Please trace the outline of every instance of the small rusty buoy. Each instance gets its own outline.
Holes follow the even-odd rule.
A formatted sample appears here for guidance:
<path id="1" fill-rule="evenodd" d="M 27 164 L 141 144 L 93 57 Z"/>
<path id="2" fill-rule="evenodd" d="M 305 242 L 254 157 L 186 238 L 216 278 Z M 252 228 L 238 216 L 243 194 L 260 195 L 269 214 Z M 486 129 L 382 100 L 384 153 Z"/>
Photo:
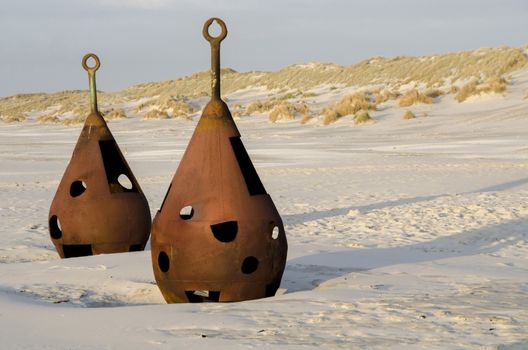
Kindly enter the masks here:
<path id="1" fill-rule="evenodd" d="M 128 165 L 97 106 L 97 97 L 95 73 L 101 65 L 99 59 L 94 53 L 83 56 L 82 65 L 89 75 L 91 111 L 87 117 L 69 163 L 66 169 L 51 205 L 48 218 L 50 236 L 61 258 L 143 250 L 149 237 L 151 223 L 150 210 L 146 199 L 138 183 Z M 91 68 L 88 64 L 90 58 L 96 63 Z"/>
<path id="2" fill-rule="evenodd" d="M 203 35 L 211 45 L 211 78 L 212 98 L 205 108 L 166 194 L 162 204 L 153 221 L 151 247 L 153 269 L 158 286 L 167 302 L 238 301 L 274 296 L 279 286 L 285 266 L 287 251 L 287 242 L 281 218 L 271 198 L 264 188 L 240 138 L 240 134 L 226 105 L 220 98 L 220 42 L 227 36 L 227 29 L 222 19 L 212 18 L 204 23 Z M 215 20 L 222 30 L 218 37 L 212 37 L 209 33 L 209 27 Z"/>

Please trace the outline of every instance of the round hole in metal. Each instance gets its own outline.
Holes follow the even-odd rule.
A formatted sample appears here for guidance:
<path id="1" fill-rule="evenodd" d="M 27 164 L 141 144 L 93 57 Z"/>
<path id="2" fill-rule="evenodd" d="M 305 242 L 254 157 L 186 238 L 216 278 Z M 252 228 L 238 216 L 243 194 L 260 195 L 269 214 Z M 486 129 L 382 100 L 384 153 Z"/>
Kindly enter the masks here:
<path id="1" fill-rule="evenodd" d="M 168 255 L 163 251 L 161 251 L 158 256 L 158 265 L 159 267 L 162 272 L 166 272 L 169 270 L 170 266 L 170 261 Z"/>
<path id="2" fill-rule="evenodd" d="M 279 236 L 280 231 L 278 226 L 274 226 L 273 231 L 272 229 L 272 233 L 271 235 L 272 239 L 276 240 Z"/>
<path id="3" fill-rule="evenodd" d="M 257 270 L 259 262 L 258 259 L 252 256 L 251 256 L 244 258 L 241 269 L 244 274 L 250 274 Z"/>
<path id="4" fill-rule="evenodd" d="M 87 187 L 85 182 L 80 180 L 73 181 L 70 187 L 70 195 L 73 197 L 77 197 L 84 193 L 85 192 Z"/>
<path id="5" fill-rule="evenodd" d="M 118 179 L 117 179 L 120 185 L 124 188 L 128 190 L 131 190 L 133 187 L 132 183 L 127 175 L 123 174 L 119 175 Z"/>
<path id="6" fill-rule="evenodd" d="M 49 220 L 49 224 L 50 236 L 54 239 L 60 239 L 62 236 L 62 231 L 60 226 L 60 222 L 57 216 L 53 215 L 54 216 L 51 216 Z"/>
<path id="7" fill-rule="evenodd" d="M 194 210 L 192 206 L 186 206 L 181 209 L 179 214 L 181 219 L 184 220 L 188 220 L 192 218 L 194 214 Z"/>

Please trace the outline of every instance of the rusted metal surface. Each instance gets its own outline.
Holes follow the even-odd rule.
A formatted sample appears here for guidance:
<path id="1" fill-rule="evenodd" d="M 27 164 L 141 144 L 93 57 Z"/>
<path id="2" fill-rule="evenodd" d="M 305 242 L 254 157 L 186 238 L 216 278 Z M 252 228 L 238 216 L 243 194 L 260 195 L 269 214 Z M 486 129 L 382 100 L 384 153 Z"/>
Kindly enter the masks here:
<path id="1" fill-rule="evenodd" d="M 89 75 L 91 111 L 86 120 L 70 161 L 63 176 L 51 205 L 48 219 L 51 238 L 61 258 L 107 253 L 113 253 L 143 250 L 149 236 L 151 221 L 149 206 L 141 189 L 130 169 L 97 106 L 97 96 L 95 74 L 100 65 L 99 58 L 93 54 L 87 54 L 82 61 L 82 65 Z M 95 65 L 91 67 L 87 64 L 90 57 L 95 61 Z"/>
<path id="2" fill-rule="evenodd" d="M 282 221 L 271 198 L 266 192 L 240 139 L 240 135 L 227 106 L 220 98 L 220 43 L 228 33 L 223 21 L 217 18 L 211 18 L 204 24 L 203 35 L 211 43 L 212 63 L 211 71 L 212 83 L 212 98 L 204 109 L 200 120 L 170 185 L 162 205 L 153 221 L 151 247 L 153 267 L 157 283 L 167 302 L 238 301 L 273 296 L 280 284 L 286 261 L 287 243 Z M 215 20 L 222 29 L 222 33 L 217 37 L 210 36 L 209 27 Z"/>

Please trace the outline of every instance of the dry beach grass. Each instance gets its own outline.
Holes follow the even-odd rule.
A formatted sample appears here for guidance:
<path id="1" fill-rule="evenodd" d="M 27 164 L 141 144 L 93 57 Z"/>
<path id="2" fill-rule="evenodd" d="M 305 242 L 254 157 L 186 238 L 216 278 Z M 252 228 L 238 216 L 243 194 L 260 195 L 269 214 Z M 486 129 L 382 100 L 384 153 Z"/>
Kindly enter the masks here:
<path id="1" fill-rule="evenodd" d="M 527 66 L 526 48 L 502 47 L 419 57 L 400 56 L 392 58 L 374 57 L 350 66 L 316 63 L 292 65 L 275 72 L 238 72 L 228 68 L 222 69 L 222 88 L 225 95 L 246 89 L 261 87 L 269 91 L 268 97 L 241 103 L 234 113 L 236 117 L 258 114 L 267 114 L 271 122 L 292 119 L 300 113 L 303 124 L 312 119 L 312 113 L 321 115 L 321 122 L 326 125 L 334 122 L 343 116 L 355 114 L 359 109 L 372 110 L 373 106 L 399 98 L 399 105 L 405 107 L 419 103 L 426 104 L 435 103 L 435 99 L 446 93 L 453 94 L 458 102 L 464 102 L 471 96 L 489 93 L 503 93 L 507 87 L 506 75 Z M 98 92 L 101 109 L 109 109 L 119 105 L 125 113 L 115 112 L 107 117 L 123 118 L 127 113 L 140 114 L 145 119 L 174 118 L 189 118 L 203 107 L 203 97 L 208 95 L 210 87 L 209 72 L 205 71 L 173 80 L 146 83 L 135 85 L 118 92 Z M 54 93 L 20 94 L 0 99 L 0 119 L 6 123 L 21 122 L 35 119 L 39 124 L 57 123 L 74 124 L 82 121 L 87 108 L 87 91 L 73 90 Z M 314 107 L 310 101 L 317 99 L 324 87 L 328 90 L 336 93 L 354 87 L 363 97 L 343 97 L 342 101 Z"/>

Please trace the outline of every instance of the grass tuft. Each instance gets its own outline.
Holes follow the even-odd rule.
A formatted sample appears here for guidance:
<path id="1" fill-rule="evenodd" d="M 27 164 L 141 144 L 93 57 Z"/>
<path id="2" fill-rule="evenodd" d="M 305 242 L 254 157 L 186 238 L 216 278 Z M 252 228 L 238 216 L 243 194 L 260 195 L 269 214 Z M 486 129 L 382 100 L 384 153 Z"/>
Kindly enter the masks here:
<path id="1" fill-rule="evenodd" d="M 455 97 L 455 98 L 459 103 L 463 102 L 469 98 L 469 97 L 479 95 L 485 93 L 501 93 L 505 92 L 507 88 L 507 84 L 506 80 L 502 77 L 490 77 L 486 82 L 482 83 L 477 80 L 473 80 L 461 87 Z"/>
<path id="2" fill-rule="evenodd" d="M 444 92 L 438 89 L 429 89 L 425 91 L 424 94 L 425 95 L 431 98 L 436 98 L 440 96 L 444 95 Z"/>
<path id="3" fill-rule="evenodd" d="M 408 120 L 415 119 L 416 117 L 414 113 L 412 111 L 408 110 L 404 113 L 403 118 L 404 120 Z"/>
<path id="4" fill-rule="evenodd" d="M 421 93 L 415 89 L 412 89 L 402 96 L 399 101 L 399 106 L 402 107 L 407 107 L 418 103 L 431 104 L 433 103 L 432 97 L 428 96 L 425 94 Z"/>
<path id="5" fill-rule="evenodd" d="M 389 100 L 393 100 L 401 96 L 400 95 L 399 93 L 394 91 L 385 90 L 381 91 L 381 90 L 374 93 L 375 100 L 375 104 L 380 104 L 385 102 Z"/>
<path id="6" fill-rule="evenodd" d="M 24 114 L 14 112 L 16 113 L 4 114 L 0 115 L 0 120 L 1 120 L 6 123 L 22 122 L 26 120 L 27 118 Z"/>
<path id="7" fill-rule="evenodd" d="M 161 119 L 168 119 L 169 117 L 170 116 L 166 112 L 155 108 L 151 110 L 144 115 L 144 120 Z"/>
<path id="8" fill-rule="evenodd" d="M 61 121 L 58 116 L 56 112 L 48 114 L 47 114 L 40 116 L 36 119 L 37 123 L 42 124 L 56 124 L 61 123 Z"/>
<path id="9" fill-rule="evenodd" d="M 295 107 L 291 103 L 285 102 L 274 107 L 269 114 L 269 121 L 273 123 L 275 123 L 280 120 L 282 121 L 293 120 L 295 117 Z"/>
<path id="10" fill-rule="evenodd" d="M 357 124 L 362 124 L 370 121 L 373 120 L 369 114 L 368 111 L 364 110 L 360 110 L 362 111 L 357 112 L 353 119 L 354 120 L 354 124 L 359 125 Z"/>
<path id="11" fill-rule="evenodd" d="M 112 109 L 104 114 L 104 118 L 107 120 L 122 119 L 127 118 L 125 111 L 121 108 L 116 108 L 118 109 Z"/>
<path id="12" fill-rule="evenodd" d="M 358 92 L 353 94 L 345 96 L 339 101 L 328 107 L 324 108 L 321 112 L 322 117 L 324 125 L 328 125 L 335 122 L 340 118 L 348 115 L 352 115 L 362 110 L 366 111 L 371 110 L 376 110 L 376 104 L 371 102 L 368 93 L 364 92 Z"/>
<path id="13" fill-rule="evenodd" d="M 284 121 L 291 120 L 295 119 L 298 115 L 302 115 L 303 119 L 300 121 L 311 118 L 312 113 L 308 106 L 304 103 L 299 103 L 295 104 L 288 102 L 282 102 L 274 107 L 269 114 L 269 121 L 273 123 L 280 121 Z"/>

